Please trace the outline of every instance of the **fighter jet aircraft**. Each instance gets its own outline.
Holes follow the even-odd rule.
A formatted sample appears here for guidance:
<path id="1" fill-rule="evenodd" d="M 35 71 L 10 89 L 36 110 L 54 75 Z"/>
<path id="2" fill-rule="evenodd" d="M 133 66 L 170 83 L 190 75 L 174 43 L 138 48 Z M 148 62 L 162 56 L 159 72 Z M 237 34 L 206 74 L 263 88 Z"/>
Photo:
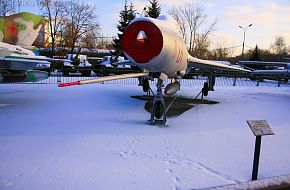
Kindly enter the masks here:
<path id="1" fill-rule="evenodd" d="M 65 83 L 58 85 L 61 87 L 99 82 L 124 78 L 139 77 L 143 77 L 142 84 L 144 91 L 149 90 L 148 80 L 147 78 L 150 73 L 158 73 L 157 92 L 155 95 L 153 103 L 153 108 L 149 124 L 154 124 L 159 120 L 164 126 L 166 122 L 166 112 L 162 89 L 163 81 L 168 79 L 172 79 L 172 82 L 165 87 L 164 92 L 167 95 L 174 95 L 180 88 L 180 81 L 185 74 L 193 67 L 201 69 L 209 76 L 209 86 L 206 82 L 203 89 L 206 95 L 208 90 L 213 89 L 215 76 L 214 74 L 214 70 L 240 72 L 251 72 L 243 68 L 239 68 L 213 61 L 203 60 L 193 57 L 188 53 L 186 45 L 180 35 L 178 24 L 172 17 L 163 15 L 158 17 L 157 19 L 146 17 L 135 18 L 124 31 L 122 39 L 122 50 L 131 63 L 141 68 L 143 72 L 106 77 L 69 83 Z"/>
<path id="2" fill-rule="evenodd" d="M 255 61 L 238 61 L 239 65 L 249 68 L 249 69 L 254 68 L 253 70 L 251 79 L 264 79 L 277 80 L 281 81 L 288 82 L 290 77 L 290 63 L 288 62 L 275 62 Z"/>
<path id="3" fill-rule="evenodd" d="M 0 83 L 15 82 L 33 82 L 41 80 L 46 79 L 48 76 L 46 72 L 38 71 L 34 70 L 38 64 L 49 64 L 48 60 L 42 56 L 36 56 L 30 49 L 32 49 L 32 44 L 37 37 L 40 30 L 44 25 L 46 21 L 44 18 L 31 13 L 23 12 L 13 15 L 4 17 L 0 17 Z"/>

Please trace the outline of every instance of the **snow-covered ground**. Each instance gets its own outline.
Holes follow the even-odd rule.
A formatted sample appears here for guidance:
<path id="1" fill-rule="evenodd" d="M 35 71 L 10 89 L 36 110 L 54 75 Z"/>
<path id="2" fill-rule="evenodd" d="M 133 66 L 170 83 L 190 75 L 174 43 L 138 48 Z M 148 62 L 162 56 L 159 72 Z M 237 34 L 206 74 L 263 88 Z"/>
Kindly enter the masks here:
<path id="1" fill-rule="evenodd" d="M 258 178 L 290 174 L 290 87 L 260 86 L 216 86 L 215 92 L 210 93 L 207 99 L 221 103 L 212 105 L 198 105 L 178 117 L 168 119 L 168 127 L 159 127 L 146 125 L 150 115 L 144 108 L 145 101 L 129 98 L 133 95 L 143 95 L 142 90 L 135 85 L 111 84 L 88 85 L 66 88 L 59 88 L 55 85 L 42 84 L 22 85 L 0 85 L 0 189 L 26 190 L 39 189 L 45 190 L 82 189 L 198 189 L 250 181 L 251 177 L 252 166 L 255 138 L 245 120 L 266 119 L 274 132 L 275 136 L 267 136 L 262 138 L 261 158 Z M 184 85 L 178 95 L 194 98 L 200 89 L 195 86 Z"/>

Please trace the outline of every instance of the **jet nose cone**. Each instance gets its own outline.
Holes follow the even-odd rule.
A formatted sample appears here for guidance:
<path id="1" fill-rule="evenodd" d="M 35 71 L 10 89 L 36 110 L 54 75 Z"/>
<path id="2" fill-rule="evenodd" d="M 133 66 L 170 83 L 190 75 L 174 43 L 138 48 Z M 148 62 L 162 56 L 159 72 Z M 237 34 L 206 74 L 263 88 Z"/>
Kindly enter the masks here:
<path id="1" fill-rule="evenodd" d="M 148 39 L 147 35 L 146 34 L 142 29 L 141 32 L 140 30 L 137 36 L 136 41 L 139 46 L 141 46 L 145 45 L 145 44 Z"/>
<path id="2" fill-rule="evenodd" d="M 131 60 L 136 63 L 141 64 L 146 64 L 147 63 L 155 57 L 159 55 L 163 47 L 163 36 L 160 30 L 154 23 L 142 20 L 134 22 L 127 27 L 124 32 L 122 38 L 122 49 L 126 56 Z"/>

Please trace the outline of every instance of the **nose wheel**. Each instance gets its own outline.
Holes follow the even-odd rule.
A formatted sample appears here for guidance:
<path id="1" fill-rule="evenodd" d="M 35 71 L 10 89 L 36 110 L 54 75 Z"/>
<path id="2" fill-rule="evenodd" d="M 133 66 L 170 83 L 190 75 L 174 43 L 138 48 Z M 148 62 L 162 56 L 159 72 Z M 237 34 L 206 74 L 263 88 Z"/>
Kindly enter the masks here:
<path id="1" fill-rule="evenodd" d="M 162 92 L 162 87 L 163 81 L 160 79 L 158 79 L 157 86 L 157 92 L 154 97 L 153 102 L 153 108 L 151 114 L 151 116 L 149 122 L 150 125 L 160 125 L 165 126 L 166 124 L 166 116 L 165 103 Z"/>

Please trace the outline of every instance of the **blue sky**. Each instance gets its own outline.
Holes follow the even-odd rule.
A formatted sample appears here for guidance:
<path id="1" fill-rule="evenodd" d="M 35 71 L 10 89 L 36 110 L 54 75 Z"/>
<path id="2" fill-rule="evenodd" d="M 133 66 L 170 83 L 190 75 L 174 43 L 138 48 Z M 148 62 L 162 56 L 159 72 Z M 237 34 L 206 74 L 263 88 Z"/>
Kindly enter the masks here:
<path id="1" fill-rule="evenodd" d="M 282 0 L 255 0 L 257 1 L 249 0 L 240 1 L 232 0 L 227 1 L 223 0 L 204 0 L 198 2 L 205 10 L 208 16 L 209 21 L 215 18 L 218 20 L 217 29 L 211 37 L 212 44 L 212 48 L 214 48 L 220 44 L 224 46 L 234 46 L 242 44 L 243 36 L 243 30 L 238 27 L 239 25 L 244 26 L 248 26 L 249 24 L 253 24 L 253 26 L 247 30 L 246 40 L 246 45 L 250 47 L 255 47 L 256 44 L 263 48 L 269 48 L 271 44 L 275 40 L 275 36 L 280 35 L 284 36 L 287 40 L 287 45 L 290 45 L 290 1 Z M 107 24 L 103 26 L 105 32 L 106 28 L 113 29 L 118 20 L 119 11 L 122 7 L 123 1 L 114 0 L 109 4 L 99 0 L 99 5 L 106 8 L 100 12 L 104 11 L 104 13 L 100 15 L 100 19 L 104 18 Z M 184 0 L 173 0 L 169 1 L 165 0 L 159 0 L 162 7 L 162 14 L 166 14 L 171 7 L 179 5 L 188 1 Z M 147 0 L 132 1 L 140 13 L 145 4 L 149 4 Z M 98 7 L 98 1 L 94 3 Z M 109 10 L 111 14 L 107 14 Z"/>
<path id="2" fill-rule="evenodd" d="M 218 20 L 217 29 L 211 36 L 211 48 L 215 48 L 219 45 L 230 47 L 240 45 L 242 44 L 243 36 L 243 30 L 238 27 L 239 25 L 244 26 L 251 24 L 254 25 L 246 31 L 246 42 L 247 48 L 254 47 L 257 43 L 260 48 L 269 48 L 274 41 L 276 36 L 280 35 L 286 38 L 287 46 L 290 46 L 290 0 L 208 0 L 204 0 L 202 1 L 198 1 L 205 11 L 208 16 L 209 21 L 216 18 Z M 102 28 L 102 34 L 105 36 L 115 36 L 117 32 L 116 26 L 119 19 L 119 13 L 124 4 L 124 0 L 85 0 L 94 5 Z M 192 0 L 159 0 L 162 10 L 162 14 L 167 14 L 169 9 L 185 2 L 192 2 Z M 36 5 L 35 0 L 21 0 L 29 5 L 21 7 L 21 11 L 30 11 L 35 13 L 39 13 L 39 10 Z M 133 3 L 138 12 L 142 12 L 143 7 L 149 4 L 147 0 L 128 0 L 128 3 Z"/>

